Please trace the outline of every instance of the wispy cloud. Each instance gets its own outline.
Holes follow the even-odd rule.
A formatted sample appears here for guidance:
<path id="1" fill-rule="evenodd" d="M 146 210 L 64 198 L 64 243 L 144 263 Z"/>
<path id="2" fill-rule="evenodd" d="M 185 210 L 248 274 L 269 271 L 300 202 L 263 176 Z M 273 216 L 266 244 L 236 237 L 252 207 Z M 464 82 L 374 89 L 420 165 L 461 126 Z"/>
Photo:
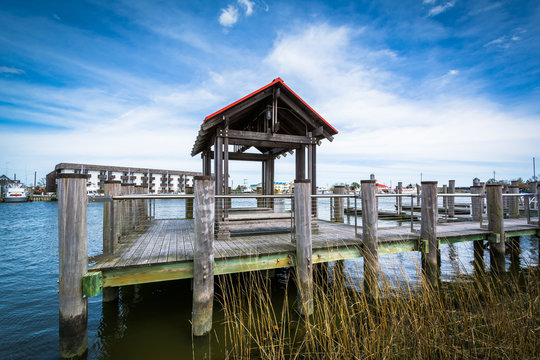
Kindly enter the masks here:
<path id="1" fill-rule="evenodd" d="M 238 3 L 243 7 L 244 7 L 246 17 L 252 15 L 253 11 L 254 2 L 249 0 L 238 0 Z"/>
<path id="2" fill-rule="evenodd" d="M 438 5 L 430 9 L 428 13 L 428 16 L 436 16 L 446 11 L 455 6 L 455 0 L 452 0 L 440 5 Z M 434 1 L 429 3 L 430 4 L 434 3 Z"/>
<path id="3" fill-rule="evenodd" d="M 231 27 L 235 24 L 237 23 L 239 17 L 239 13 L 237 8 L 233 5 L 228 5 L 227 8 L 221 9 L 221 13 L 218 20 L 221 25 L 227 27 Z"/>
<path id="4" fill-rule="evenodd" d="M 504 35 L 489 42 L 484 45 L 485 47 L 489 47 L 494 46 L 499 48 L 506 49 L 510 47 L 514 43 L 520 40 L 521 40 L 521 35 L 526 32 L 524 29 L 516 29 L 518 30 L 514 30 L 512 34 Z"/>
<path id="5" fill-rule="evenodd" d="M 7 74 L 15 74 L 15 75 L 19 74 L 23 74 L 26 72 L 23 70 L 18 68 L 5 66 L 0 66 L 0 74 L 4 73 Z"/>

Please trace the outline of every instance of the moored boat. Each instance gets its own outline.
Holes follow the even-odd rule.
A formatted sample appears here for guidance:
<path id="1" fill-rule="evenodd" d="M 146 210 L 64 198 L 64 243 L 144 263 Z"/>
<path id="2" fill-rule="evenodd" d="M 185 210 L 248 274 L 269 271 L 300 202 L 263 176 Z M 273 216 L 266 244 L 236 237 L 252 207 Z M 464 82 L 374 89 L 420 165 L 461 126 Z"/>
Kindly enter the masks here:
<path id="1" fill-rule="evenodd" d="M 9 203 L 21 202 L 25 202 L 28 201 L 28 195 L 25 189 L 22 185 L 18 184 L 14 184 L 12 185 L 7 187 L 4 196 L 4 202 Z"/>

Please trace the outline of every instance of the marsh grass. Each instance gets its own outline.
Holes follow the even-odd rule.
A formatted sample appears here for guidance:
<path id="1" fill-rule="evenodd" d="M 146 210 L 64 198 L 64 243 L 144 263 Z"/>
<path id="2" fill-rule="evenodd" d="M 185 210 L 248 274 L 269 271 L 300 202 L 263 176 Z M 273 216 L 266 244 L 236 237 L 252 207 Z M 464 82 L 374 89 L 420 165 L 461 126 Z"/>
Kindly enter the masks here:
<path id="1" fill-rule="evenodd" d="M 540 307 L 540 273 L 537 267 L 500 275 L 484 274 L 462 276 L 451 282 L 445 282 L 434 288 L 427 283 L 417 284 L 391 281 L 381 275 L 379 297 L 371 299 L 362 291 L 358 291 L 358 277 L 335 272 L 338 267 L 334 266 L 333 282 L 322 281 L 327 275 L 320 267 L 315 267 L 314 314 L 307 319 L 298 314 L 294 276 L 281 283 L 269 280 L 265 271 L 218 277 L 219 295 L 223 313 L 227 354 L 228 358 L 257 359 L 383 359 L 402 358 L 425 359 L 471 359 L 486 358 L 531 359 L 539 357 Z M 347 273 L 355 272 L 348 268 Z M 289 272 L 294 275 L 294 268 Z"/>

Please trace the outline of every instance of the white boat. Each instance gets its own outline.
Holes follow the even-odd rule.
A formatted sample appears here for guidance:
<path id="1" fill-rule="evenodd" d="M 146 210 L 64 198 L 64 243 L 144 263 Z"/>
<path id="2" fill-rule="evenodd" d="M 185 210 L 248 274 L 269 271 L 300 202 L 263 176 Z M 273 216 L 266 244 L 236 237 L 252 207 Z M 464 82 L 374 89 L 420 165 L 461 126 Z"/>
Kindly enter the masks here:
<path id="1" fill-rule="evenodd" d="M 20 184 L 13 184 L 8 186 L 5 190 L 4 198 L 4 202 L 9 203 L 21 202 L 25 202 L 28 201 L 28 195 L 24 187 Z"/>

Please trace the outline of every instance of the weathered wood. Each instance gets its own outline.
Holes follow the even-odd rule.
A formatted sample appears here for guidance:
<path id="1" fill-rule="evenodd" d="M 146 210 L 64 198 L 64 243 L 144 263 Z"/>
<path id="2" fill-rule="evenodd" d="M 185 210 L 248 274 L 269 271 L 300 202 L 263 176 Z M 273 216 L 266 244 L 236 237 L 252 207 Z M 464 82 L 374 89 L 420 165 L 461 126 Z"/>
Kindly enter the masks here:
<path id="1" fill-rule="evenodd" d="M 492 270 L 500 272 L 505 271 L 505 245 L 504 222 L 503 206 L 502 187 L 501 183 L 493 183 L 491 184 L 487 184 L 487 206 L 488 230 L 492 233 L 490 237 L 490 263 Z"/>
<path id="2" fill-rule="evenodd" d="M 420 236 L 421 240 L 422 258 L 423 271 L 429 284 L 433 286 L 437 285 L 438 271 L 439 266 L 437 254 L 438 250 L 437 227 L 438 212 L 437 187 L 437 181 L 422 181 L 421 222 L 421 229 Z"/>
<path id="3" fill-rule="evenodd" d="M 447 198 L 448 208 L 448 215 L 451 219 L 455 217 L 455 197 L 451 196 Z M 448 190 L 448 194 L 455 194 L 455 180 L 449 180 Z"/>
<path id="4" fill-rule="evenodd" d="M 484 269 L 484 260 L 483 262 L 484 251 L 483 240 L 478 240 L 473 242 L 474 256 L 474 267 L 479 271 Z M 472 220 L 476 222 L 482 223 L 483 213 L 483 198 L 479 197 L 472 197 L 471 202 Z M 483 195 L 483 186 L 477 184 L 470 187 L 471 194 L 478 195 Z"/>
<path id="5" fill-rule="evenodd" d="M 443 203 L 443 207 L 445 210 L 446 213 L 448 206 L 448 199 L 447 197 L 443 197 L 442 201 Z M 443 184 L 442 188 L 442 192 L 443 194 L 447 194 L 448 192 L 448 186 L 445 184 Z"/>
<path id="6" fill-rule="evenodd" d="M 215 143 L 214 151 L 216 155 L 214 162 L 214 173 L 216 181 L 215 190 L 215 194 L 219 195 L 223 194 L 223 157 L 222 159 L 223 151 L 223 142 L 221 136 L 216 136 Z M 222 199 L 216 199 L 215 216 L 217 220 L 222 221 L 222 214 L 223 208 L 222 203 L 223 205 Z"/>
<path id="7" fill-rule="evenodd" d="M 305 179 L 306 178 L 305 165 L 305 148 L 304 146 L 300 146 L 295 152 L 295 158 L 296 168 L 295 175 L 296 179 L 301 180 Z"/>
<path id="8" fill-rule="evenodd" d="M 185 213 L 186 219 L 193 219 L 193 199 L 191 198 L 187 198 L 185 201 Z M 186 195 L 190 195 L 194 193 L 193 187 L 186 187 L 185 189 L 185 193 Z"/>
<path id="9" fill-rule="evenodd" d="M 517 197 L 512 197 L 510 198 L 509 199 L 509 217 L 512 218 L 519 218 L 519 198 Z M 509 187 L 509 189 L 508 193 L 511 194 L 519 194 L 519 186 L 517 181 L 512 181 L 512 183 Z"/>
<path id="10" fill-rule="evenodd" d="M 115 223 L 118 217 L 115 210 L 117 210 L 116 202 L 111 200 L 104 203 L 103 214 L 103 254 L 107 256 L 114 254 L 114 248 L 117 240 L 118 232 L 118 227 Z M 104 186 L 104 192 L 105 196 L 112 197 L 121 193 L 121 181 L 105 181 Z M 118 288 L 112 288 L 110 289 L 104 289 L 102 301 L 107 302 L 115 301 L 118 297 Z"/>
<path id="11" fill-rule="evenodd" d="M 228 132 L 228 136 L 231 140 L 235 139 L 248 140 L 252 140 L 256 144 L 260 141 L 267 141 L 279 143 L 292 144 L 302 144 L 307 145 L 312 143 L 311 138 L 307 136 L 291 135 L 286 134 L 268 133 L 248 131 L 230 130 Z"/>
<path id="12" fill-rule="evenodd" d="M 301 179 L 297 179 L 294 183 L 295 228 L 296 230 L 296 265 L 298 284 L 299 306 L 299 311 L 305 315 L 311 315 L 313 312 L 313 273 L 312 250 L 311 215 L 311 184 L 309 180 Z"/>
<path id="13" fill-rule="evenodd" d="M 399 195 L 398 197 L 396 197 L 397 212 L 399 216 L 400 215 L 403 214 L 402 205 L 403 204 L 401 195 L 400 197 Z M 402 182 L 398 182 L 397 187 L 397 194 L 402 194 L 403 192 L 403 187 Z"/>
<path id="14" fill-rule="evenodd" d="M 340 197 L 339 198 L 335 198 L 331 199 L 333 202 L 333 218 L 332 220 L 339 223 L 343 223 L 344 221 L 344 199 Z M 335 185 L 334 188 L 334 194 L 342 195 L 345 194 L 345 186 L 341 185 Z"/>
<path id="15" fill-rule="evenodd" d="M 86 183 L 89 175 L 79 174 L 58 174 L 58 226 L 59 248 L 59 334 L 60 356 L 64 359 L 83 355 L 86 351 L 88 346 L 87 335 L 87 298 L 83 298 L 82 279 L 87 272 L 88 266 L 87 243 L 87 206 Z"/>
<path id="16" fill-rule="evenodd" d="M 378 223 L 378 216 L 376 196 L 377 188 L 375 180 L 361 180 L 362 216 L 362 234 L 364 265 L 364 288 L 367 295 L 371 297 L 377 298 L 379 293 L 378 278 L 379 273 L 378 258 L 378 237 L 377 233 Z"/>
<path id="17" fill-rule="evenodd" d="M 265 154 L 250 153 L 246 153 L 230 152 L 229 155 L 229 159 L 231 160 L 246 161 L 264 161 L 271 157 L 271 155 Z M 210 152 L 211 156 L 211 159 L 214 159 L 214 151 Z"/>
<path id="18" fill-rule="evenodd" d="M 420 207 L 421 193 L 421 188 L 419 184 L 416 184 L 417 195 L 416 198 L 416 204 L 419 208 Z"/>
<path id="19" fill-rule="evenodd" d="M 194 226 L 193 281 L 193 336 L 201 336 L 207 334 L 212 329 L 212 312 L 214 292 L 214 261 L 213 248 L 215 215 L 214 211 L 215 197 L 215 183 L 213 178 L 209 176 L 194 176 L 194 191 L 195 195 L 194 206 L 195 221 Z"/>

